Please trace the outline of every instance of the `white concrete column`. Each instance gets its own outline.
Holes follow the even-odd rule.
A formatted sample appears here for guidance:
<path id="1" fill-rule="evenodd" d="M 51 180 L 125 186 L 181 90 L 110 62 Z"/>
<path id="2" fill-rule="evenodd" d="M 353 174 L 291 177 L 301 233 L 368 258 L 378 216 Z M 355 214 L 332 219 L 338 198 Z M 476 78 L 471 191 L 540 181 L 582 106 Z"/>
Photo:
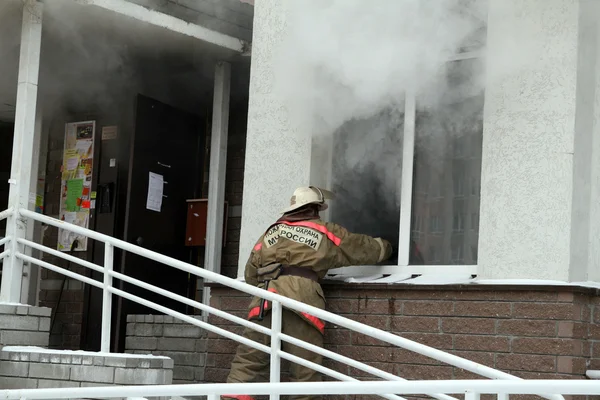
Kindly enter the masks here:
<path id="1" fill-rule="evenodd" d="M 479 256 L 480 276 L 484 278 L 505 279 L 515 278 L 565 280 L 569 279 L 571 252 L 571 237 L 575 228 L 572 212 L 574 191 L 574 160 L 576 129 L 578 62 L 578 38 L 580 25 L 579 0 L 491 0 L 489 12 L 482 174 Z"/>
<path id="2" fill-rule="evenodd" d="M 598 18 L 600 14 L 600 3 L 595 0 L 580 0 L 580 33 L 579 38 L 577 119 L 575 129 L 573 208 L 572 212 L 571 261 L 569 277 L 571 281 L 600 281 L 600 226 L 598 222 L 600 217 L 600 22 Z"/>
<path id="3" fill-rule="evenodd" d="M 223 227 L 225 192 L 226 170 L 229 113 L 230 95 L 231 65 L 225 62 L 217 62 L 215 71 L 212 128 L 209 173 L 208 206 L 207 213 L 207 231 L 205 261 L 205 268 L 213 272 L 220 273 L 223 242 Z"/>
<path id="4" fill-rule="evenodd" d="M 42 3 L 36 0 L 27 0 L 24 5 L 19 68 L 15 126 L 11 171 L 9 199 L 9 207 L 13 207 L 15 211 L 20 208 L 32 208 L 29 203 L 29 196 L 31 180 L 31 167 L 33 163 L 34 149 L 34 134 L 36 122 L 36 113 L 42 25 L 42 16 L 43 8 Z M 23 261 L 18 259 L 14 255 L 19 247 L 13 239 L 11 257 L 4 262 L 2 281 L 0 291 L 0 302 L 20 302 L 20 296 L 23 271 Z M 15 213 L 7 220 L 7 235 L 14 239 L 27 237 L 29 224 Z"/>
<path id="5" fill-rule="evenodd" d="M 290 118 L 290 114 L 274 91 L 275 68 L 277 68 L 276 51 L 286 32 L 286 2 L 278 0 L 261 0 L 255 4 L 253 35 L 253 44 L 245 168 L 239 266 L 238 275 L 243 276 L 244 267 L 252 248 L 265 229 L 279 217 L 278 212 L 286 206 L 295 188 L 309 183 L 311 171 L 311 136 L 295 125 Z"/>
<path id="6" fill-rule="evenodd" d="M 215 73 L 210 157 L 207 220 L 207 235 L 205 243 L 205 269 L 220 274 L 223 243 L 223 228 L 226 175 L 227 148 L 229 119 L 231 75 L 231 67 L 229 63 L 223 62 L 218 62 L 215 67 Z M 210 287 L 204 286 L 202 294 L 204 304 L 210 304 Z M 203 316 L 208 316 L 204 311 Z"/>
<path id="7" fill-rule="evenodd" d="M 46 159 L 45 154 L 47 151 L 47 135 L 42 139 L 43 116 L 41 106 L 37 106 L 34 134 L 32 163 L 30 169 L 30 183 L 28 205 L 28 209 L 35 209 L 35 202 L 38 191 L 38 178 L 46 174 L 40 171 L 46 168 L 45 161 L 42 165 L 40 161 Z M 27 263 L 24 267 L 21 294 L 21 303 L 33 305 L 37 306 L 38 292 L 38 286 L 40 278 L 39 271 L 41 267 Z M 42 238 L 41 231 L 41 222 L 30 221 L 27 225 L 27 238 L 33 238 L 36 242 L 41 243 Z M 41 255 L 41 252 L 32 250 L 31 248 L 25 248 L 24 253 L 29 256 L 33 256 L 38 259 Z"/>

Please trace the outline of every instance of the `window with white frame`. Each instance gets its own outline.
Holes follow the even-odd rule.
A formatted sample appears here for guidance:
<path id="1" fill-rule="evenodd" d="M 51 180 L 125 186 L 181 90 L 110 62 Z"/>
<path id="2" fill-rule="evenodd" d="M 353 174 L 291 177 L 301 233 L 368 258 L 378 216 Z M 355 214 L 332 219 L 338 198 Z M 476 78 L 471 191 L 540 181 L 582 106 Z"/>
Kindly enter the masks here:
<path id="1" fill-rule="evenodd" d="M 483 72 L 483 61 L 478 50 L 484 41 L 485 29 L 481 29 L 472 45 L 465 46 L 464 51 L 447 62 L 445 68 L 445 84 L 440 87 L 441 94 L 436 104 L 421 102 L 418 93 L 407 93 L 404 103 L 367 118 L 356 119 L 346 123 L 334 136 L 330 185 L 337 195 L 329 214 L 330 219 L 343 225 L 351 231 L 382 237 L 398 245 L 398 258 L 388 261 L 389 265 L 399 266 L 401 271 L 417 274 L 439 271 L 441 267 L 476 275 L 478 248 L 480 192 L 484 94 L 478 82 Z"/>

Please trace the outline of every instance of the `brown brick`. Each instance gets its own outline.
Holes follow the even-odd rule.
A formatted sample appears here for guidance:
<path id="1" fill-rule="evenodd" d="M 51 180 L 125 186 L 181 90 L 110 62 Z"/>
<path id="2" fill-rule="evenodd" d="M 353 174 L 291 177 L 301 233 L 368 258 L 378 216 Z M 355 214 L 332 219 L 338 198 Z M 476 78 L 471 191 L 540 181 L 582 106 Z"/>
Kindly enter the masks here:
<path id="1" fill-rule="evenodd" d="M 433 347 L 437 349 L 452 349 L 453 343 L 453 339 L 451 335 L 443 334 L 421 333 L 408 333 L 401 335 L 405 338 L 419 343 L 428 346 Z"/>
<path id="2" fill-rule="evenodd" d="M 576 305 L 570 304 L 558 304 L 536 303 L 515 303 L 513 306 L 513 316 L 516 318 L 539 319 L 554 320 L 579 320 L 581 311 L 581 308 Z"/>
<path id="3" fill-rule="evenodd" d="M 577 374 L 584 375 L 587 369 L 587 360 L 584 358 L 579 358 L 563 356 L 559 356 L 557 359 L 557 372 L 560 373 L 573 374 Z"/>
<path id="4" fill-rule="evenodd" d="M 389 362 L 393 360 L 393 347 L 375 346 L 337 346 L 337 353 L 359 361 Z"/>
<path id="5" fill-rule="evenodd" d="M 494 354 L 489 352 L 471 351 L 452 351 L 451 353 L 462 358 L 481 364 L 486 365 L 484 366 L 494 367 Z"/>
<path id="6" fill-rule="evenodd" d="M 350 367 L 346 364 L 345 364 L 335 361 L 328 359 L 324 359 L 323 362 L 323 366 L 325 367 L 341 373 L 348 374 L 348 370 Z"/>
<path id="7" fill-rule="evenodd" d="M 567 302 L 572 303 L 574 300 L 574 293 L 570 292 L 559 292 L 558 295 L 558 301 L 561 302 Z"/>
<path id="8" fill-rule="evenodd" d="M 420 354 L 407 350 L 403 348 L 393 348 L 392 355 L 392 362 L 401 363 L 419 364 L 438 365 L 442 365 L 442 363 L 432 358 L 424 356 Z"/>
<path id="9" fill-rule="evenodd" d="M 482 376 L 466 370 L 458 368 L 453 368 L 453 373 L 454 379 L 467 380 L 476 380 L 489 379 L 487 378 Z"/>
<path id="10" fill-rule="evenodd" d="M 513 336 L 531 336 L 554 337 L 556 336 L 556 322 L 552 321 L 526 320 L 502 320 L 498 322 L 498 329 L 496 333 Z"/>
<path id="11" fill-rule="evenodd" d="M 461 335 L 457 335 L 454 340 L 454 349 L 459 350 L 486 351 L 497 352 L 510 352 L 510 340 L 508 337 L 490 336 Z"/>
<path id="12" fill-rule="evenodd" d="M 513 340 L 512 347 L 512 351 L 515 353 L 538 354 L 561 355 L 581 355 L 581 340 L 563 339 L 539 338 L 518 338 Z"/>
<path id="13" fill-rule="evenodd" d="M 223 339 L 212 339 L 209 343 L 210 353 L 235 353 L 237 347 L 237 343 L 231 340 Z"/>
<path id="14" fill-rule="evenodd" d="M 494 319 L 482 318 L 444 318 L 442 321 L 442 331 L 449 333 L 464 333 L 487 334 L 493 334 L 495 331 L 495 326 L 496 322 Z"/>
<path id="15" fill-rule="evenodd" d="M 397 332 L 439 332 L 439 318 L 435 317 L 406 316 L 396 316 L 391 318 L 391 330 Z"/>
<path id="16" fill-rule="evenodd" d="M 475 302 L 468 301 L 464 302 L 455 302 L 455 315 L 474 316 L 493 318 L 500 318 L 509 317 L 511 314 L 511 303 L 497 302 Z"/>
<path id="17" fill-rule="evenodd" d="M 251 298 L 231 297 L 223 297 L 221 300 L 221 309 L 225 311 L 238 310 L 247 310 L 249 306 Z"/>
<path id="18" fill-rule="evenodd" d="M 395 369 L 395 364 L 391 363 L 373 362 L 368 362 L 364 363 L 372 367 L 388 373 L 393 374 Z M 349 375 L 353 377 L 365 377 L 374 378 L 378 376 L 365 372 L 364 371 L 353 367 L 349 367 Z"/>
<path id="19" fill-rule="evenodd" d="M 393 315 L 394 313 L 394 302 L 390 299 L 386 300 L 376 299 L 378 300 L 369 299 L 363 298 L 365 299 L 359 299 L 358 304 L 358 313 L 378 314 Z"/>
<path id="20" fill-rule="evenodd" d="M 600 358 L 600 341 L 593 341 L 592 344 L 592 357 L 596 358 Z"/>
<path id="21" fill-rule="evenodd" d="M 573 337 L 574 326 L 574 322 L 570 321 L 561 321 L 559 322 L 558 323 L 558 337 L 569 337 L 567 338 Z"/>
<path id="22" fill-rule="evenodd" d="M 588 326 L 589 332 L 589 338 L 593 340 L 600 340 L 600 326 L 596 324 L 589 324 L 589 328 Z"/>
<path id="23" fill-rule="evenodd" d="M 390 316 L 366 315 L 353 315 L 349 317 L 356 321 L 370 326 L 379 329 L 387 331 L 389 330 Z"/>
<path id="24" fill-rule="evenodd" d="M 355 345 L 364 346 L 388 346 L 389 343 L 374 338 L 357 332 L 353 332 L 352 337 L 351 344 Z"/>
<path id="25" fill-rule="evenodd" d="M 343 314 L 358 313 L 358 299 L 330 299 L 327 303 L 327 311 L 338 314 Z"/>
<path id="26" fill-rule="evenodd" d="M 576 379 L 576 376 L 567 374 L 551 373 L 536 372 L 526 371 L 511 371 L 511 374 L 524 379 L 536 380 L 547 379 Z M 536 396 L 536 400 L 540 400 L 540 398 Z M 509 398 L 513 398 L 512 394 Z"/>
<path id="27" fill-rule="evenodd" d="M 556 372 L 556 364 L 555 366 L 556 357 L 548 355 L 535 355 L 513 354 L 498 354 L 496 357 L 496 368 L 503 370 L 519 370 L 539 372 Z"/>
<path id="28" fill-rule="evenodd" d="M 229 373 L 229 369 L 207 368 L 205 368 L 204 383 L 224 383 L 226 380 Z"/>
<path id="29" fill-rule="evenodd" d="M 326 328 L 325 333 L 324 340 L 326 344 L 345 345 L 349 345 L 351 342 L 351 331 L 346 329 L 330 328 Z"/>
<path id="30" fill-rule="evenodd" d="M 231 368 L 231 366 L 234 356 L 235 358 L 235 353 L 231 353 L 233 354 L 217 354 L 215 358 L 214 359 L 214 367 L 219 368 L 227 369 Z"/>
<path id="31" fill-rule="evenodd" d="M 404 303 L 403 312 L 404 315 L 422 315 L 426 316 L 431 315 L 445 316 L 453 314 L 453 310 L 454 304 L 451 302 L 437 301 L 429 302 L 411 301 Z"/>
<path id="32" fill-rule="evenodd" d="M 516 302 L 554 302 L 558 300 L 558 296 L 557 292 L 553 291 L 539 291 L 527 289 L 525 290 L 514 290 L 502 292 L 498 292 L 495 300 L 501 301 Z"/>
<path id="33" fill-rule="evenodd" d="M 397 375 L 405 379 L 414 380 L 452 380 L 452 367 L 448 366 L 417 365 L 409 364 L 399 364 L 396 368 L 396 375 Z"/>

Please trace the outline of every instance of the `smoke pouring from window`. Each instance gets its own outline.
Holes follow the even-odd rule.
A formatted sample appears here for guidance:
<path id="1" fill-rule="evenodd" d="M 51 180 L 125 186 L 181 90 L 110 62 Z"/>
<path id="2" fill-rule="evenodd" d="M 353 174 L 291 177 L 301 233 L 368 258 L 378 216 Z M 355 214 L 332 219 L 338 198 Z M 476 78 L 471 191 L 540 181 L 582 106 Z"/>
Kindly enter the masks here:
<path id="1" fill-rule="evenodd" d="M 419 110 L 426 110 L 432 115 L 446 103 L 453 103 L 481 92 L 483 85 L 482 69 L 456 72 L 456 65 L 447 62 L 458 53 L 484 49 L 487 15 L 487 0 L 377 0 L 369 2 L 362 0 L 291 0 L 286 2 L 288 16 L 286 34 L 276 54 L 275 91 L 287 108 L 291 119 L 301 132 L 314 138 L 333 137 L 333 187 L 338 196 L 332 208 L 332 219 L 364 233 L 386 236 L 393 241 L 398 237 L 399 205 L 405 94 L 415 93 Z M 460 134 L 465 118 L 457 118 L 453 129 L 447 130 L 449 112 L 444 112 L 446 123 L 430 124 L 426 135 Z M 439 148 L 440 156 L 448 149 Z"/>

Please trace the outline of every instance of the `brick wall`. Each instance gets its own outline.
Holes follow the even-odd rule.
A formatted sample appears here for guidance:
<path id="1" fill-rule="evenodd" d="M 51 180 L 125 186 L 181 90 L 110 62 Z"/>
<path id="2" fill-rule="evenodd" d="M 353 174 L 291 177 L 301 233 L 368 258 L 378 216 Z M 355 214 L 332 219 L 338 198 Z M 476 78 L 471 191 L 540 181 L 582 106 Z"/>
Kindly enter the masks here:
<path id="1" fill-rule="evenodd" d="M 47 308 L 29 306 L 0 304 L 0 349 L 4 346 L 47 346 L 49 339 L 50 320 L 51 310 Z"/>
<path id="2" fill-rule="evenodd" d="M 528 379 L 565 378 L 584 378 L 588 362 L 591 368 L 600 368 L 600 329 L 594 324 L 600 322 L 600 298 L 595 292 L 577 288 L 527 288 L 449 286 L 425 287 L 402 285 L 350 285 L 324 284 L 328 310 L 355 320 L 494 368 Z M 325 341 L 328 349 L 408 379 L 473 379 L 474 374 L 386 344 L 363 335 L 330 325 L 326 329 Z M 236 346 L 228 340 L 209 335 L 206 375 L 206 382 L 223 382 L 227 375 Z M 243 317 L 247 313 L 248 296 L 220 287 L 213 287 L 211 305 Z M 361 378 L 369 376 L 360 371 L 326 360 L 325 365 L 340 372 Z M 218 318 L 211 318 L 210 322 L 239 333 L 241 329 Z"/>
<path id="3" fill-rule="evenodd" d="M 157 315 L 129 315 L 127 319 L 126 353 L 159 355 L 168 357 L 174 361 L 173 374 L 173 383 L 189 384 L 203 381 L 207 345 L 206 332 L 200 328 L 173 318 L 169 316 Z"/>

